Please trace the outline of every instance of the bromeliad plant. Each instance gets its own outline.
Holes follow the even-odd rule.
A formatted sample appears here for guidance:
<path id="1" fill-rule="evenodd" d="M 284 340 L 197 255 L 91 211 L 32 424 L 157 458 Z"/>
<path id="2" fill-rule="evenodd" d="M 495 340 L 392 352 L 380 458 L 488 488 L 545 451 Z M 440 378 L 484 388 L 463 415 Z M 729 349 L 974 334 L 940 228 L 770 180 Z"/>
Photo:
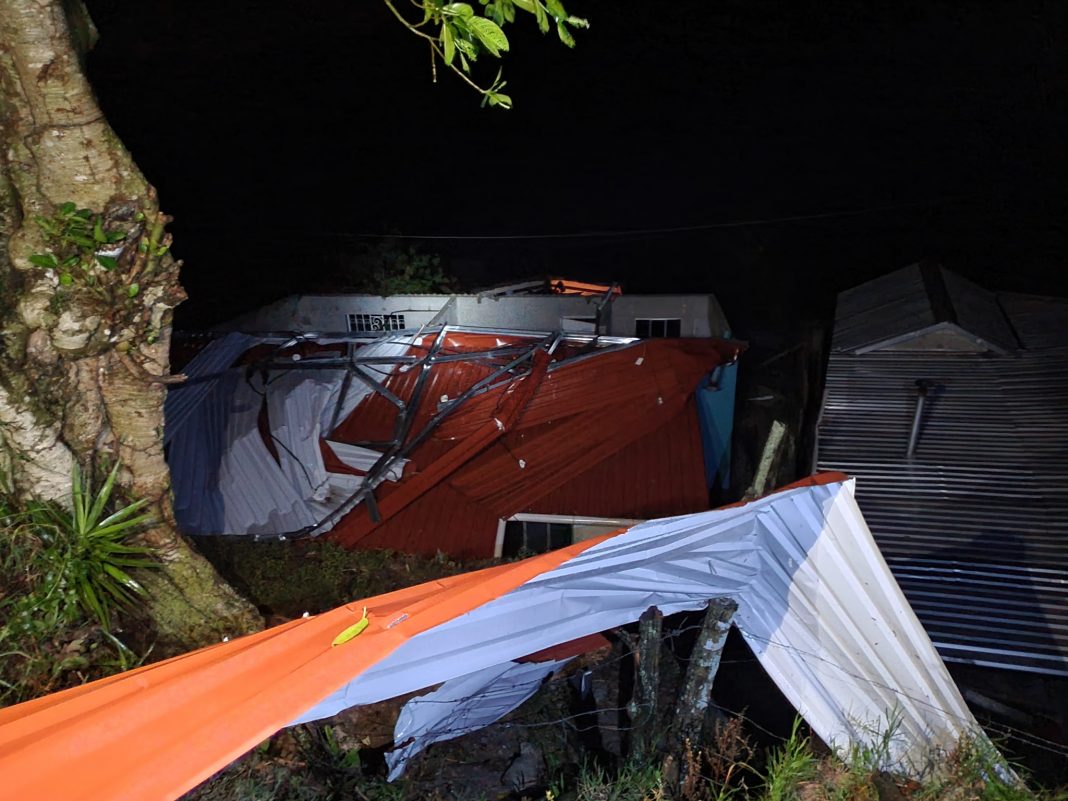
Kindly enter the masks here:
<path id="1" fill-rule="evenodd" d="M 96 621 L 106 632 L 110 627 L 113 611 L 128 607 L 146 591 L 129 573 L 131 569 L 155 567 L 149 548 L 128 543 L 129 537 L 148 523 L 152 516 L 143 512 L 148 501 L 140 500 L 108 512 L 119 467 L 115 466 L 95 494 L 90 481 L 76 466 L 72 478 L 72 504 L 69 510 L 56 503 L 34 502 L 3 520 L 12 545 L 4 565 L 6 574 L 18 573 L 23 586 L 16 593 L 0 596 L 0 619 L 7 619 L 0 629 L 0 639 L 46 636 L 62 628 L 78 624 L 85 616 Z"/>

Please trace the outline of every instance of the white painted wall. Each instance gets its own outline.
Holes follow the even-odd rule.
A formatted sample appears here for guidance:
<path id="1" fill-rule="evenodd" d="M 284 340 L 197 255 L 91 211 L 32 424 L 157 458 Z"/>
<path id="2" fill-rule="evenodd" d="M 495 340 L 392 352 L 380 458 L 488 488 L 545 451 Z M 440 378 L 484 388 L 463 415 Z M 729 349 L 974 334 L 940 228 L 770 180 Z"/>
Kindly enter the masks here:
<path id="1" fill-rule="evenodd" d="M 223 324 L 218 329 L 251 332 L 280 331 L 346 331 L 348 314 L 404 314 L 406 327 L 415 328 L 429 322 L 449 300 L 448 295 L 401 295 L 386 297 L 363 295 L 307 295 L 288 297 Z M 527 295 L 488 297 L 476 295 L 458 295 L 446 321 L 451 324 L 495 328 L 530 330 L 579 330 L 580 326 L 569 323 L 568 318 L 593 318 L 601 299 L 567 295 Z M 634 336 L 636 318 L 680 318 L 682 337 L 727 336 L 729 326 L 714 295 L 687 295 L 623 295 L 613 300 L 609 330 L 602 333 L 614 336 Z"/>

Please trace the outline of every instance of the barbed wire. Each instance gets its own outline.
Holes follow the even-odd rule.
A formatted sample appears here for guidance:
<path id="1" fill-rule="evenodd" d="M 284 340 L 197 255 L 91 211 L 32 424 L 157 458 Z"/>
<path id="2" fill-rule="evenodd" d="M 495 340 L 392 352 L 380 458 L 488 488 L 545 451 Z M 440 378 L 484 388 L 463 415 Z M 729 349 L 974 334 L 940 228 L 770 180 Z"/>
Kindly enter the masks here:
<path id="1" fill-rule="evenodd" d="M 553 727 L 564 727 L 580 734 L 595 730 L 618 733 L 633 731 L 643 727 L 632 725 L 609 725 L 603 720 L 605 716 L 626 714 L 629 718 L 637 709 L 647 709 L 652 705 L 630 703 L 619 706 L 600 706 L 542 721 L 498 720 L 488 724 L 465 725 L 475 710 L 460 708 L 457 715 L 458 725 L 446 728 L 433 727 L 432 731 L 436 740 L 445 740 L 486 728 L 526 730 Z M 950 718 L 970 728 L 974 721 L 900 689 L 854 673 L 820 654 L 750 632 L 734 624 L 744 636 L 828 665 L 857 681 L 879 688 Z M 458 698 L 442 699 L 416 697 L 421 704 L 461 705 L 470 702 L 508 697 L 572 680 L 575 674 L 558 670 L 547 678 L 543 677 Z M 1068 758 L 1068 746 L 1007 724 L 987 720 L 982 727 L 1032 748 Z M 635 658 L 636 654 L 632 647 L 631 636 L 619 638 L 620 653 L 582 669 L 584 673 L 591 676 L 603 673 Z M 741 720 L 748 725 L 779 742 L 785 742 L 787 738 L 773 731 L 743 712 L 720 704 L 713 697 L 708 703 L 718 710 Z M 673 658 L 683 665 L 691 661 L 689 657 L 678 654 L 672 646 L 682 635 L 703 628 L 703 623 L 668 630 L 657 639 L 661 647 L 666 645 Z M 755 658 L 722 660 L 720 664 L 749 664 L 760 661 Z M 379 736 L 391 736 L 394 730 L 381 729 Z M 587 727 L 577 723 L 584 718 L 592 721 Z"/>

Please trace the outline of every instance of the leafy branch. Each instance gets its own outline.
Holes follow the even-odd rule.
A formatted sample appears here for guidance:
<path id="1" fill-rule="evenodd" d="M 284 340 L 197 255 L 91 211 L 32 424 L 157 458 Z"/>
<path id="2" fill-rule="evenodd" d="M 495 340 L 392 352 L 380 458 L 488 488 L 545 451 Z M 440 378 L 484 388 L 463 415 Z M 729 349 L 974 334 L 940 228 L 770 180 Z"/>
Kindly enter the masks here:
<path id="1" fill-rule="evenodd" d="M 440 0 L 410 0 L 413 6 L 422 13 L 421 21 L 412 21 L 401 13 L 391 0 L 383 0 L 391 12 L 413 34 L 427 41 L 430 49 L 432 74 L 436 80 L 438 59 L 483 96 L 483 104 L 507 109 L 512 107 L 512 98 L 501 91 L 508 83 L 501 78 L 502 70 L 488 86 L 481 85 L 471 77 L 471 65 L 484 52 L 496 58 L 509 51 L 510 44 L 503 29 L 505 25 L 515 21 L 517 9 L 533 16 L 542 33 L 547 33 L 554 24 L 560 41 L 569 48 L 576 45 L 570 28 L 589 28 L 589 21 L 568 14 L 560 0 L 479 0 L 484 13 L 480 16 L 473 6 L 464 2 L 444 2 Z"/>
<path id="2" fill-rule="evenodd" d="M 169 250 L 171 239 L 164 229 L 169 219 L 161 213 L 149 220 L 139 211 L 129 219 L 113 219 L 85 208 L 79 208 L 71 201 L 60 205 L 50 217 L 36 216 L 35 220 L 49 248 L 46 252 L 29 255 L 29 261 L 34 265 L 57 273 L 60 287 L 80 286 L 108 302 L 114 301 L 116 287 L 128 299 L 136 298 L 140 292 L 140 280 L 150 277 L 159 261 Z"/>

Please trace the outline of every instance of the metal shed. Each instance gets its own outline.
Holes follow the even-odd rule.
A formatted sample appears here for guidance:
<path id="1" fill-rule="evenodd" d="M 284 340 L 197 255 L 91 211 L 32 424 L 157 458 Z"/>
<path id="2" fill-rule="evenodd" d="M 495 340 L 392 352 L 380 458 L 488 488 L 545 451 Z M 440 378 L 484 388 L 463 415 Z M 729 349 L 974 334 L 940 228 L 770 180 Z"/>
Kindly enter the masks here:
<path id="1" fill-rule="evenodd" d="M 945 660 L 1068 677 L 1068 303 L 1062 299 L 991 293 L 938 266 L 914 265 L 840 294 L 818 435 L 816 462 L 822 470 L 841 470 L 857 477 L 857 500 L 897 580 Z"/>

